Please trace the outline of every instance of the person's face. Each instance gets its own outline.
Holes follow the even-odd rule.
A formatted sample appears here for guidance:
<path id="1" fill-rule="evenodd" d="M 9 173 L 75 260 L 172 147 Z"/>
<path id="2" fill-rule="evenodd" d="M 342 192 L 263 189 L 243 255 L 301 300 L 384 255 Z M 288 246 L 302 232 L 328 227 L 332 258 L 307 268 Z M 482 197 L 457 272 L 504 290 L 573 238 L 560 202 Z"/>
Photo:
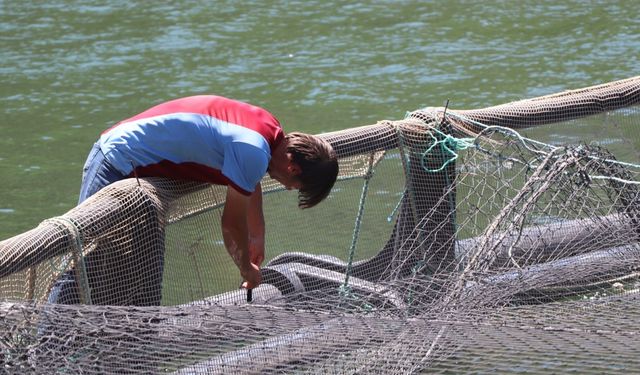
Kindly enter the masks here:
<path id="1" fill-rule="evenodd" d="M 302 186 L 301 182 L 298 180 L 297 176 L 300 172 L 300 170 L 296 163 L 292 162 L 289 154 L 286 154 L 288 158 L 281 163 L 276 163 L 272 164 L 268 170 L 269 176 L 279 182 L 288 190 L 296 189 L 299 190 Z"/>

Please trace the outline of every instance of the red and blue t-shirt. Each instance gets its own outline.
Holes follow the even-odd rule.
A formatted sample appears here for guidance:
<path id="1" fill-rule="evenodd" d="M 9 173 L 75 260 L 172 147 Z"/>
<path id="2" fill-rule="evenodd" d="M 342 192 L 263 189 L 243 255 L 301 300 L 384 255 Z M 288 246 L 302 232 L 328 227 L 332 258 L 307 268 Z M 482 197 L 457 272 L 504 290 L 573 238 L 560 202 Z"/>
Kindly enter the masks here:
<path id="1" fill-rule="evenodd" d="M 247 196 L 252 192 L 265 174 L 271 157 L 271 152 L 283 138 L 284 134 L 278 120 L 269 112 L 259 107 L 218 96 L 203 95 L 177 99 L 158 105 L 119 123 L 104 132 L 98 141 L 107 161 L 125 176 L 153 177 L 163 177 L 198 181 L 232 186 Z"/>

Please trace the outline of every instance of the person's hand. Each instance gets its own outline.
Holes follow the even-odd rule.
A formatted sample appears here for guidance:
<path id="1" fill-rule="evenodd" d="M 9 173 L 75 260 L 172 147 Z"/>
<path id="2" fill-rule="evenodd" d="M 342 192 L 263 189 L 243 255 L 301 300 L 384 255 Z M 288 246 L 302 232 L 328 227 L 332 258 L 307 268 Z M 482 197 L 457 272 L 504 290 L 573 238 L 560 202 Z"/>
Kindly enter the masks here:
<path id="1" fill-rule="evenodd" d="M 245 280 L 242 284 L 242 287 L 248 289 L 252 289 L 258 286 L 262 282 L 262 278 L 259 266 L 251 262 L 250 265 L 246 267 L 241 268 L 240 270 L 242 278 Z"/>

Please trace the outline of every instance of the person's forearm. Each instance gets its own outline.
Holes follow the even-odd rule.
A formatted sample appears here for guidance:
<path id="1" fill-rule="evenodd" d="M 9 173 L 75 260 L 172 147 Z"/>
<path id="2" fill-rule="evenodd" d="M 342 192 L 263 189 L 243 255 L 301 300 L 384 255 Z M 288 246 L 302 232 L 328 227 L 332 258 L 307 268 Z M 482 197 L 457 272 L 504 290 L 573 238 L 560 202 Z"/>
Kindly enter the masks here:
<path id="1" fill-rule="evenodd" d="M 261 276 L 259 266 L 260 262 L 253 261 L 252 253 L 256 253 L 249 247 L 249 234 L 248 211 L 250 199 L 231 187 L 227 188 L 227 196 L 221 222 L 224 243 L 227 250 L 239 269 L 241 274 L 245 281 L 244 285 L 248 288 L 252 288 L 258 286 L 261 281 Z"/>
<path id="2" fill-rule="evenodd" d="M 224 244 L 227 251 L 234 261 L 234 262 L 241 271 L 243 267 L 248 267 L 250 263 L 249 245 L 247 239 L 247 235 L 246 224 L 244 228 L 237 228 L 243 224 L 236 223 L 236 225 L 226 222 L 222 222 L 222 231 Z"/>
<path id="3" fill-rule="evenodd" d="M 248 210 L 247 220 L 249 236 L 249 250 L 251 257 L 251 262 L 259 266 L 264 260 L 265 236 L 265 224 L 262 206 L 262 191 L 261 186 L 259 183 L 250 198 Z"/>
<path id="4" fill-rule="evenodd" d="M 249 226 L 249 253 L 253 249 L 260 254 L 254 254 L 257 258 L 251 261 L 259 265 L 263 261 L 264 257 L 265 238 L 264 221 L 262 224 L 257 226 Z"/>
<path id="5" fill-rule="evenodd" d="M 252 194 L 249 201 L 248 214 L 247 218 L 248 222 L 248 228 L 250 238 L 258 239 L 262 238 L 264 241 L 265 231 L 265 225 L 263 212 L 262 205 L 262 191 L 261 186 L 262 185 L 258 184 L 255 190 Z"/>

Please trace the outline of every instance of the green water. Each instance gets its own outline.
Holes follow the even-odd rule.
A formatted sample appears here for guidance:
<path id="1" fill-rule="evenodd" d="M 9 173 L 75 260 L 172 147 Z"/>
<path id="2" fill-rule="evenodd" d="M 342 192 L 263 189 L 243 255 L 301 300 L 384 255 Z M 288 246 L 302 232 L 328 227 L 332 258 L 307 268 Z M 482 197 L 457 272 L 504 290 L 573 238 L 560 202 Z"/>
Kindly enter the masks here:
<path id="1" fill-rule="evenodd" d="M 452 108 L 476 108 L 640 75 L 640 14 L 636 1 L 369 1 L 365 2 L 289 1 L 32 1 L 0 0 L 0 240 L 30 229 L 46 218 L 62 214 L 76 204 L 82 164 L 99 131 L 156 103 L 180 96 L 210 92 L 243 100 L 269 108 L 281 121 L 286 129 L 317 133 L 375 123 L 383 119 L 401 119 L 407 111 L 426 106 L 442 106 L 448 98 Z"/>

